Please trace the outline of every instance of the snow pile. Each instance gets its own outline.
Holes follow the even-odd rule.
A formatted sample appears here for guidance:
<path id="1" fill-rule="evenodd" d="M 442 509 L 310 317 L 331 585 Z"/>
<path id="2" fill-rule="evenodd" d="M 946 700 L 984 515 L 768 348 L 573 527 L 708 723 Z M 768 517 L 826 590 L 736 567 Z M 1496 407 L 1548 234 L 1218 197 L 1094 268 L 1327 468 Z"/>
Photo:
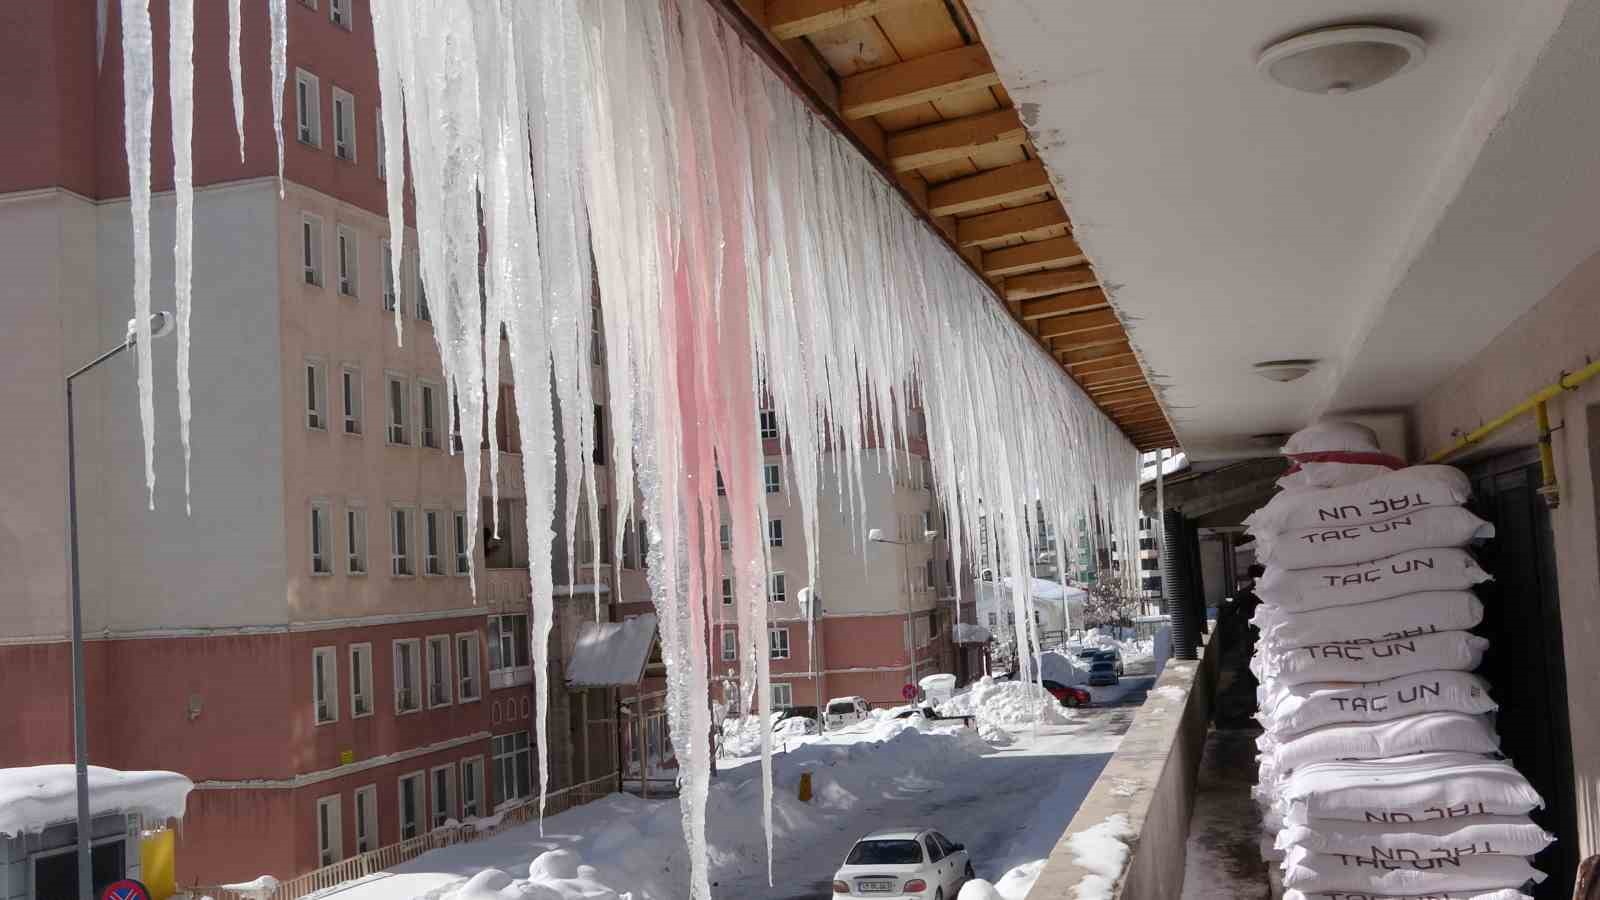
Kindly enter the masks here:
<path id="1" fill-rule="evenodd" d="M 1083 683 L 1087 680 L 1089 668 L 1088 661 L 1080 659 L 1073 653 L 1061 650 L 1049 650 L 1039 655 L 1040 676 L 1042 680 L 1054 681 L 1069 686 Z"/>
<path id="2" fill-rule="evenodd" d="M 1084 876 L 1074 888 L 1074 900 L 1111 900 L 1113 888 L 1131 852 L 1127 841 L 1136 835 L 1125 816 L 1116 814 L 1089 828 L 1071 835 L 1066 839 L 1067 847 L 1072 851 L 1074 864 L 1090 873 Z"/>
<path id="3" fill-rule="evenodd" d="M 563 849 L 543 852 L 529 864 L 529 877 L 518 881 L 501 869 L 491 868 L 479 872 L 458 889 L 444 896 L 444 900 L 627 900 L 626 896 L 601 883 L 596 868 L 581 863 L 579 855 L 572 850 Z"/>
<path id="4" fill-rule="evenodd" d="M 77 820 L 76 772 L 73 765 L 57 764 L 29 767 L 0 769 L 0 835 L 10 836 L 41 831 L 50 825 Z M 189 779 L 177 773 L 165 771 L 122 771 L 96 766 L 88 766 L 88 778 L 91 816 L 112 813 L 138 814 L 153 819 L 181 818 L 184 814 L 187 796 L 194 786 Z"/>
<path id="5" fill-rule="evenodd" d="M 1018 681 L 999 681 L 985 675 L 965 692 L 936 708 L 941 716 L 973 716 L 980 731 L 1036 724 L 1062 724 L 1070 721 L 1070 715 L 1053 696 L 1036 685 Z"/>
<path id="6" fill-rule="evenodd" d="M 1005 896 L 1000 893 L 992 883 L 980 878 L 967 881 L 962 887 L 956 900 L 1006 900 Z"/>
<path id="7" fill-rule="evenodd" d="M 278 879 L 270 875 L 261 875 L 249 881 L 219 885 L 223 889 L 237 894 L 245 900 L 269 900 L 277 890 L 280 883 Z"/>

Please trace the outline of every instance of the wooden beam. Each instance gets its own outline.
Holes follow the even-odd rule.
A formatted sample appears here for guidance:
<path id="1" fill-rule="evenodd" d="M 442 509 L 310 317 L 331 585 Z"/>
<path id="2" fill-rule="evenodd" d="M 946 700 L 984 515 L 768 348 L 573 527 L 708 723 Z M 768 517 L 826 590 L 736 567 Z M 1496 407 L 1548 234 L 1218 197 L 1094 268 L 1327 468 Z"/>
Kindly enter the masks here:
<path id="1" fill-rule="evenodd" d="M 1077 365 L 1083 363 L 1116 356 L 1133 353 L 1131 346 L 1125 339 L 1085 349 L 1067 351 L 1064 355 L 1066 362 L 1070 365 Z"/>
<path id="2" fill-rule="evenodd" d="M 1102 304 L 1107 303 L 1104 294 L 1098 288 L 1097 275 L 1086 265 L 1065 269 L 1059 269 L 1007 277 L 1004 281 L 1003 294 L 1008 301 L 1025 300 L 1072 291 L 1080 291 L 1092 288 Z"/>
<path id="3" fill-rule="evenodd" d="M 958 244 L 964 246 L 1017 237 L 1033 231 L 1059 226 L 1064 227 L 1069 226 L 1069 220 L 1059 202 L 1053 199 L 1027 205 L 978 215 L 961 220 L 958 225 Z"/>
<path id="4" fill-rule="evenodd" d="M 894 133 L 886 139 L 885 149 L 891 168 L 897 171 L 907 171 L 966 158 L 984 147 L 1019 146 L 1027 142 L 1028 134 L 1014 109 L 1000 109 Z"/>
<path id="5" fill-rule="evenodd" d="M 766 7 L 768 29 L 778 39 L 793 39 L 837 27 L 920 1 L 916 0 L 769 0 Z"/>
<path id="6" fill-rule="evenodd" d="M 864 118 L 934 100 L 957 93 L 988 88 L 999 84 L 1000 80 L 983 45 L 972 44 L 851 75 L 840 80 L 840 111 L 846 119 Z"/>
<path id="7" fill-rule="evenodd" d="M 1108 309 L 1054 317 L 1042 323 L 1039 334 L 1043 339 L 1077 334 L 1112 328 L 1120 329 L 1121 325 L 1114 312 Z"/>
<path id="8" fill-rule="evenodd" d="M 1123 375 L 1101 378 L 1079 379 L 1079 383 L 1087 391 L 1096 396 L 1110 392 L 1130 388 L 1143 388 L 1147 386 L 1142 375 L 1137 374 L 1130 376 Z"/>
<path id="9" fill-rule="evenodd" d="M 1026 301 L 1021 303 L 1021 318 L 1025 321 L 1048 318 L 1072 313 L 1103 309 L 1108 307 L 1103 293 L 1097 289 L 1092 291 L 1074 291 Z"/>
<path id="10" fill-rule="evenodd" d="M 1029 271 L 1042 267 L 1055 268 L 1083 263 L 1086 259 L 1076 241 L 1070 237 L 1058 237 L 1012 247 L 1006 247 L 984 252 L 982 266 L 985 274 L 991 277 L 1004 277 Z"/>
<path id="11" fill-rule="evenodd" d="M 1147 385 L 1140 384 L 1126 387 L 1102 389 L 1090 392 L 1095 402 L 1103 408 L 1128 405 L 1136 403 L 1154 402 L 1154 398 Z"/>
<path id="12" fill-rule="evenodd" d="M 1062 355 L 1087 348 L 1095 348 L 1127 342 L 1127 337 L 1123 332 L 1107 332 L 1060 337 L 1048 341 L 1049 345 L 1058 358 Z"/>
<path id="13" fill-rule="evenodd" d="M 1028 199 L 1052 188 L 1049 178 L 1041 160 L 1030 159 L 937 184 L 928 190 L 928 208 L 931 215 L 958 215 L 1002 203 Z"/>
<path id="14" fill-rule="evenodd" d="M 1065 363 L 1074 374 L 1087 374 L 1107 369 L 1136 364 L 1137 358 L 1133 353 L 1127 352 L 1103 356 L 1099 358 L 1080 362 L 1069 362 Z"/>

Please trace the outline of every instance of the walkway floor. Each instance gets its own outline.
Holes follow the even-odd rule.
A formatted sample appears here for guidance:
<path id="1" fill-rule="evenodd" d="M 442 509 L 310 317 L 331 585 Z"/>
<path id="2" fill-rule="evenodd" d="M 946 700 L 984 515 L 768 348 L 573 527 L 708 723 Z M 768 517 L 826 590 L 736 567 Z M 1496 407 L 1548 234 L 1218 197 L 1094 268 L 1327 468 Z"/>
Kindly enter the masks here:
<path id="1" fill-rule="evenodd" d="M 1250 795 L 1257 771 L 1254 742 L 1261 730 L 1253 727 L 1210 730 L 1200 767 L 1194 810 L 1190 821 L 1185 878 L 1182 900 L 1213 900 L 1227 897 L 1236 900 L 1265 900 L 1269 897 L 1268 872 L 1259 850 L 1260 822 L 1257 809 Z"/>

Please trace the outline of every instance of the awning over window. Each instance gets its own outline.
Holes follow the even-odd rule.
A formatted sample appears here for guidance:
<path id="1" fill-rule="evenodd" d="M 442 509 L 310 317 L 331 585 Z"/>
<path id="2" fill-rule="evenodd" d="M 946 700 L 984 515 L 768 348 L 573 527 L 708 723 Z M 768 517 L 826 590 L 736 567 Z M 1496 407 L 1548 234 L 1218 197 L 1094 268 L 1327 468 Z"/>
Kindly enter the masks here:
<path id="1" fill-rule="evenodd" d="M 567 665 L 566 680 L 570 687 L 617 687 L 638 685 L 657 635 L 657 617 L 652 614 L 642 614 L 617 623 L 584 622 L 580 627 L 573 654 Z"/>

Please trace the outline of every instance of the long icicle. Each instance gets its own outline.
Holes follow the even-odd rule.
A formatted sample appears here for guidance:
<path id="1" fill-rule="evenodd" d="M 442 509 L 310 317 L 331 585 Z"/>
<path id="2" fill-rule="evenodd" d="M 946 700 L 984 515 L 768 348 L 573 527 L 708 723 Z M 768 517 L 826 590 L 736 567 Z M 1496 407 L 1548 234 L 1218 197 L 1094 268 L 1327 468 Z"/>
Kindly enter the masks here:
<path id="1" fill-rule="evenodd" d="M 128 163 L 134 261 L 134 333 L 137 343 L 138 388 L 144 454 L 145 474 L 149 508 L 154 509 L 154 415 L 152 374 L 150 270 L 151 140 L 154 88 L 154 57 L 152 27 L 146 0 L 121 0 L 125 152 Z"/>
<path id="2" fill-rule="evenodd" d="M 193 191 L 192 175 L 194 0 L 170 0 L 169 85 L 174 161 L 175 225 L 175 289 L 177 352 L 176 356 L 180 433 L 184 459 L 185 513 L 191 512 L 190 472 L 191 452 L 190 320 L 192 299 Z"/>

